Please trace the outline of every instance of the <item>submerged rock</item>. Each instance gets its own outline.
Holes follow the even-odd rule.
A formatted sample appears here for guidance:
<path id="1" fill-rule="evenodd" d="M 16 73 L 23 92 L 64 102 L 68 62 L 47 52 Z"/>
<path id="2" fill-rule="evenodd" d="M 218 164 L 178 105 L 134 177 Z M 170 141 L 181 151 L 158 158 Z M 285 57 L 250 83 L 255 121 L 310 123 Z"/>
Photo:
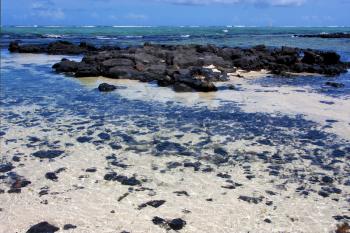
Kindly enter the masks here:
<path id="1" fill-rule="evenodd" d="M 103 83 L 98 86 L 98 90 L 101 92 L 109 92 L 114 90 L 118 88 L 114 85 L 112 85 L 107 83 Z"/>
<path id="2" fill-rule="evenodd" d="M 326 82 L 325 85 L 330 86 L 336 88 L 341 88 L 345 86 L 343 83 L 331 82 Z"/>
<path id="3" fill-rule="evenodd" d="M 10 163 L 5 163 L 7 164 L 0 164 L 0 172 L 3 173 L 10 171 L 15 167 Z"/>
<path id="4" fill-rule="evenodd" d="M 156 208 L 160 207 L 162 205 L 167 201 L 164 200 L 152 200 L 154 201 L 149 201 L 138 206 L 139 209 L 142 209 L 148 206 L 150 206 Z"/>
<path id="5" fill-rule="evenodd" d="M 26 233 L 51 233 L 55 232 L 59 230 L 59 228 L 53 225 L 52 225 L 45 221 L 46 222 L 41 222 L 37 224 L 32 226 Z"/>
<path id="6" fill-rule="evenodd" d="M 180 218 L 175 218 L 177 219 L 174 219 L 168 222 L 169 227 L 174 230 L 180 230 L 186 225 L 186 221 L 185 221 Z"/>
<path id="7" fill-rule="evenodd" d="M 77 226 L 72 224 L 65 224 L 63 227 L 64 230 L 74 229 L 78 227 Z"/>
<path id="8" fill-rule="evenodd" d="M 182 229 L 186 224 L 186 221 L 180 218 L 178 218 L 167 220 L 164 219 L 156 216 L 156 217 L 153 218 L 152 221 L 155 225 L 158 225 L 163 227 L 168 228 L 169 231 L 171 229 L 177 231 Z"/>
<path id="9" fill-rule="evenodd" d="M 121 183 L 123 185 L 134 186 L 142 184 L 140 183 L 142 182 L 138 180 L 134 177 L 129 177 L 121 175 L 116 174 L 118 173 L 112 172 L 107 174 L 104 177 L 105 180 L 110 181 L 117 181 Z"/>
<path id="10" fill-rule="evenodd" d="M 53 181 L 57 181 L 58 179 L 58 178 L 55 172 L 48 172 L 45 174 L 45 178 L 46 178 Z"/>
<path id="11" fill-rule="evenodd" d="M 49 158 L 47 159 L 55 158 L 63 154 L 65 152 L 61 150 L 41 150 L 39 151 L 38 151 L 32 154 L 34 157 L 43 158 Z"/>

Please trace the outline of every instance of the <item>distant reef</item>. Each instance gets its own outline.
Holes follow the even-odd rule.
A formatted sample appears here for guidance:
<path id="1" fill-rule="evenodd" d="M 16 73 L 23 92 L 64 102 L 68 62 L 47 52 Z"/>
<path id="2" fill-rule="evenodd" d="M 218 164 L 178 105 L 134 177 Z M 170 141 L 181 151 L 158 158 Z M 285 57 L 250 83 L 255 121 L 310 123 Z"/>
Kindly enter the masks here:
<path id="1" fill-rule="evenodd" d="M 327 33 L 324 33 L 320 34 L 313 34 L 297 35 L 294 36 L 298 37 L 315 38 L 323 38 L 327 39 L 344 38 L 350 38 L 350 33 L 333 33 L 325 34 Z"/>
<path id="2" fill-rule="evenodd" d="M 132 79 L 144 82 L 155 82 L 160 86 L 168 86 L 177 91 L 199 91 L 208 92 L 217 90 L 214 82 L 227 81 L 230 73 L 234 73 L 238 69 L 249 71 L 259 71 L 263 69 L 274 75 L 287 75 L 291 73 L 308 73 L 334 76 L 347 72 L 350 63 L 340 61 L 340 55 L 335 52 L 287 47 L 271 48 L 261 45 L 249 48 L 231 47 L 220 47 L 213 45 L 163 45 L 147 43 L 141 46 L 122 48 L 116 46 L 98 47 L 83 42 L 78 45 L 65 41 L 58 41 L 45 45 L 21 45 L 15 41 L 10 43 L 9 52 L 30 53 L 65 54 L 69 55 L 76 54 L 84 54 L 83 59 L 79 62 L 63 59 L 52 66 L 57 73 L 64 73 L 80 77 L 92 77 L 103 76 L 114 79 Z"/>

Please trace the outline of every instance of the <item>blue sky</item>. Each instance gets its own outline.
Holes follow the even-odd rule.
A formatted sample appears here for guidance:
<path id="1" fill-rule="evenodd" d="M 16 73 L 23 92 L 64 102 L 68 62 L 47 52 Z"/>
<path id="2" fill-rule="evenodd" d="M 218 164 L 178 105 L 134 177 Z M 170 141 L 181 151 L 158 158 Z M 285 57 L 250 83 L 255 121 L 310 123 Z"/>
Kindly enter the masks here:
<path id="1" fill-rule="evenodd" d="M 1 0 L 1 25 L 8 25 L 150 25 L 154 26 L 165 25 L 203 25 L 207 26 L 218 25 L 272 26 L 350 26 L 350 17 L 348 16 L 350 8 L 350 0 Z"/>

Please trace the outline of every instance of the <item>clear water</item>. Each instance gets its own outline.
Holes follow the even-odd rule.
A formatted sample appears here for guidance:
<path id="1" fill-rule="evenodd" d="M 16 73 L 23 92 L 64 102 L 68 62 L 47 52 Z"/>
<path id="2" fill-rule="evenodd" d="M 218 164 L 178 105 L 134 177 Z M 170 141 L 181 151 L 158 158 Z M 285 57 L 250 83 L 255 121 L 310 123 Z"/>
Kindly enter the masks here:
<path id="1" fill-rule="evenodd" d="M 86 220 L 78 226 L 83 232 L 101 231 L 100 224 L 104 227 L 116 222 L 131 231 L 141 225 L 147 229 L 160 229 L 151 222 L 148 212 L 141 212 L 134 207 L 151 198 L 147 196 L 137 202 L 122 202 L 129 214 L 126 218 L 108 220 L 109 208 L 124 191 L 118 182 L 113 190 L 104 185 L 103 176 L 108 172 L 117 170 L 118 174 L 134 174 L 138 177 L 146 177 L 145 187 L 151 187 L 165 197 L 168 203 L 193 210 L 193 215 L 209 212 L 207 197 L 226 198 L 212 211 L 217 211 L 220 220 L 233 213 L 238 213 L 236 225 L 254 226 L 249 231 L 271 232 L 275 229 L 259 224 L 259 218 L 251 218 L 256 213 L 268 212 L 279 217 L 270 227 L 278 227 L 286 232 L 312 228 L 322 223 L 329 233 L 336 224 L 334 215 L 350 215 L 348 207 L 350 189 L 349 138 L 343 138 L 326 130 L 338 123 L 332 119 L 320 123 L 309 119 L 303 115 L 284 112 L 245 111 L 239 101 L 221 101 L 219 106 L 212 108 L 208 105 L 185 105 L 177 103 L 175 99 L 164 102 L 154 99 L 130 99 L 118 93 L 100 93 L 94 88 L 87 88 L 81 80 L 53 73 L 51 66 L 60 60 L 62 56 L 36 55 L 36 58 L 22 54 L 10 54 L 6 49 L 8 42 L 16 38 L 25 43 L 45 43 L 56 40 L 52 35 L 60 35 L 61 39 L 77 42 L 84 40 L 94 44 L 137 45 L 147 41 L 159 43 L 209 43 L 232 46 L 247 46 L 264 43 L 270 46 L 286 45 L 338 51 L 344 60 L 350 60 L 349 39 L 292 38 L 292 34 L 349 31 L 348 28 L 167 28 L 117 28 L 107 27 L 85 28 L 24 28 L 8 27 L 1 31 L 0 126 L 0 141 L 4 147 L 0 150 L 0 164 L 11 162 L 17 167 L 0 178 L 0 188 L 8 191 L 11 177 L 23 176 L 32 182 L 28 187 L 22 188 L 22 194 L 0 194 L 0 199 L 6 215 L 0 222 L 7 229 L 25 232 L 31 224 L 37 222 L 36 213 L 43 212 L 46 220 L 50 222 L 55 220 L 68 222 L 67 218 L 74 212 L 74 221 Z M 333 78 L 316 77 L 280 78 L 267 78 L 257 81 L 259 85 L 273 87 L 292 86 L 296 89 L 308 86 L 307 91 L 320 93 L 325 96 L 331 96 L 332 101 L 349 99 L 349 73 Z M 82 174 L 84 169 L 95 165 L 98 169 L 98 183 L 87 178 L 74 180 L 74 184 L 87 188 L 73 192 L 37 196 L 46 180 L 43 174 L 54 169 L 50 166 L 64 166 L 68 168 L 65 172 L 67 179 L 49 183 L 50 189 L 55 190 L 57 183 L 64 190 L 72 190 L 72 180 Z M 254 196 L 257 189 L 263 196 L 270 187 L 277 191 L 279 195 L 267 197 L 278 207 L 268 210 L 264 203 L 237 211 L 238 192 L 243 195 Z M 318 191 L 325 187 L 314 179 L 326 174 L 331 176 L 337 181 L 330 185 L 341 189 L 341 194 L 330 193 L 331 197 L 319 199 Z M 242 176 L 233 176 L 234 182 L 242 183 L 243 187 L 233 190 L 223 189 L 216 174 L 225 171 L 241 171 Z M 163 160 L 170 163 L 175 160 L 182 162 L 189 160 L 202 163 L 200 170 L 183 173 L 180 169 L 170 173 Z M 179 185 L 185 184 L 188 177 L 199 177 L 194 180 L 199 186 L 180 187 L 186 192 L 210 195 L 185 202 L 172 192 L 179 191 Z M 43 163 L 31 155 L 36 151 L 49 149 L 62 150 L 68 156 Z M 207 215 L 187 222 L 194 232 L 204 232 L 213 218 Z M 116 154 L 123 163 L 137 164 L 122 170 L 103 157 Z M 176 180 L 176 190 L 153 182 L 164 176 L 163 170 L 167 171 L 165 182 Z M 323 83 L 328 80 L 343 82 L 346 86 L 340 89 L 324 88 Z M 282 206 L 288 199 L 301 210 L 306 209 L 307 214 Z M 309 223 L 291 221 L 291 216 L 301 219 L 310 215 Z M 214 232 L 222 232 L 226 223 L 218 221 Z M 166 211 L 188 219 L 183 213 L 166 207 Z M 67 201 L 60 204 L 55 197 L 70 197 L 74 202 Z M 89 143 L 79 143 L 78 137 L 91 138 Z M 23 165 L 11 161 L 14 155 L 19 156 Z M 100 133 L 108 133 L 112 138 L 101 140 Z M 23 212 L 23 208 L 31 212 L 20 219 L 16 218 Z M 160 169 L 155 171 L 150 165 L 149 157 Z M 50 206 L 39 204 L 42 199 L 49 199 Z M 117 142 L 120 148 L 116 149 L 109 146 L 112 141 Z M 38 142 L 30 142 L 31 137 L 40 137 Z M 121 224 L 119 220 L 131 220 L 130 224 Z M 236 142 L 244 142 L 243 146 L 231 146 Z M 234 207 L 231 213 L 220 212 Z M 212 173 L 204 170 L 207 166 L 213 169 Z M 250 180 L 245 177 L 249 174 L 256 178 Z M 262 151 L 254 151 L 258 147 L 264 147 Z M 342 113 L 348 113 L 349 109 L 344 108 Z M 91 202 L 87 197 L 97 197 Z M 67 206 L 75 209 L 67 212 Z M 141 195 L 135 192 L 129 196 Z M 93 207 L 93 215 L 90 210 L 89 206 Z M 79 60 L 80 56 L 71 58 Z"/>

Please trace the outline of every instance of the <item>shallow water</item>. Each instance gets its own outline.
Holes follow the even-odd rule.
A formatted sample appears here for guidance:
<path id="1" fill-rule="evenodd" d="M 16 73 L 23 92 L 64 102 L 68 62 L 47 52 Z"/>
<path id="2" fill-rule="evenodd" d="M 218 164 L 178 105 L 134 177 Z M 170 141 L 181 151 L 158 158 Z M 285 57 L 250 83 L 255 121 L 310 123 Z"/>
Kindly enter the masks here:
<path id="1" fill-rule="evenodd" d="M 331 232 L 340 222 L 349 221 L 350 185 L 350 130 L 349 75 L 345 74 L 334 79 L 346 84 L 345 88 L 324 90 L 324 83 L 329 78 L 319 77 L 301 77 L 293 79 L 272 78 L 254 79 L 231 79 L 239 90 L 225 90 L 214 93 L 174 93 L 171 89 L 156 87 L 155 85 L 123 80 L 107 80 L 123 88 L 111 93 L 99 93 L 96 88 L 105 78 L 86 78 L 78 79 L 52 73 L 51 65 L 60 60 L 62 56 L 11 54 L 2 49 L 1 70 L 1 128 L 1 164 L 13 166 L 0 174 L 0 225 L 4 226 L 0 232 L 25 231 L 31 226 L 41 221 L 47 221 L 61 228 L 68 223 L 76 225 L 77 229 L 71 232 L 166 232 L 165 228 L 152 223 L 152 218 L 158 216 L 166 219 L 181 218 L 188 222 L 181 232 Z M 127 185 L 107 179 L 105 175 L 112 172 L 134 178 L 141 184 Z M 140 210 L 139 205 L 151 200 L 166 200 L 165 204 L 157 208 L 149 207 Z M 46 172 L 55 172 L 57 180 L 50 180 L 45 177 Z M 96 168 L 96 172 L 88 172 L 89 168 Z"/>

